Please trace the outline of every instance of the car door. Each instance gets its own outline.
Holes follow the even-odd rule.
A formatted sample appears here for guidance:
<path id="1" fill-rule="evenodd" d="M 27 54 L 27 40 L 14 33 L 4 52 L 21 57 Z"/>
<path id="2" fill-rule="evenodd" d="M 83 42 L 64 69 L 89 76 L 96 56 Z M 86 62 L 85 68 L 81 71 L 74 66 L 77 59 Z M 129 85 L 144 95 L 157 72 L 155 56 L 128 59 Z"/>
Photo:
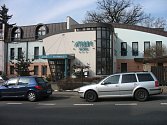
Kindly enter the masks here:
<path id="1" fill-rule="evenodd" d="M 15 88 L 18 81 L 18 78 L 12 78 L 8 80 L 5 84 L 5 86 L 4 84 L 2 90 L 1 88 L 1 93 L 3 97 L 12 97 L 16 95 L 16 91 Z"/>
<path id="2" fill-rule="evenodd" d="M 110 76 L 97 86 L 98 88 L 99 97 L 108 97 L 116 95 L 119 95 L 119 83 L 120 75 L 114 75 Z"/>
<path id="3" fill-rule="evenodd" d="M 135 73 L 130 73 L 132 74 L 122 74 L 121 78 L 120 89 L 120 94 L 123 95 L 131 95 L 132 94 L 135 87 L 137 83 L 137 81 Z"/>
<path id="4" fill-rule="evenodd" d="M 26 94 L 28 90 L 28 86 L 29 80 L 31 78 L 25 77 L 20 77 L 18 81 L 17 88 L 16 86 L 17 92 L 17 96 L 22 97 L 24 97 Z"/>

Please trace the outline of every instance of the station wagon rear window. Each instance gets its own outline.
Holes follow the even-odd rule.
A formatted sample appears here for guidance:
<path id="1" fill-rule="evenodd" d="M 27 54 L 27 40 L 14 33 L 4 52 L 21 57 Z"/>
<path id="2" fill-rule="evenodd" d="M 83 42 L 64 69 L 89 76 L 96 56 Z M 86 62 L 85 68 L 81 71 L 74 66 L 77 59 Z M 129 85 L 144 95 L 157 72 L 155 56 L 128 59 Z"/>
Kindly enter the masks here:
<path id="1" fill-rule="evenodd" d="M 139 82 L 150 81 L 154 81 L 153 76 L 152 78 L 151 74 L 137 74 Z"/>

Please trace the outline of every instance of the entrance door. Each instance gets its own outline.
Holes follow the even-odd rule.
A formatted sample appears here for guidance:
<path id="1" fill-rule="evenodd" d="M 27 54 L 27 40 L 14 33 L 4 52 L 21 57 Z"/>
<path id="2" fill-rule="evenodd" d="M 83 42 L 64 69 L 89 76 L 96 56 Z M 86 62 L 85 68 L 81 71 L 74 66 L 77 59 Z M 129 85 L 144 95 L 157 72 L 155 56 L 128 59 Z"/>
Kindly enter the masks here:
<path id="1" fill-rule="evenodd" d="M 121 72 L 127 72 L 127 63 L 121 63 Z"/>
<path id="2" fill-rule="evenodd" d="M 65 59 L 58 59 L 56 60 L 55 61 L 55 71 L 56 79 L 59 80 L 64 78 L 68 76 L 70 76 L 70 60 L 67 61 L 67 63 Z"/>
<path id="3" fill-rule="evenodd" d="M 64 78 L 65 67 L 65 63 L 64 59 L 60 59 L 55 61 L 56 62 L 55 66 L 56 64 L 56 70 L 55 68 L 57 79 L 59 80 L 63 78 Z"/>

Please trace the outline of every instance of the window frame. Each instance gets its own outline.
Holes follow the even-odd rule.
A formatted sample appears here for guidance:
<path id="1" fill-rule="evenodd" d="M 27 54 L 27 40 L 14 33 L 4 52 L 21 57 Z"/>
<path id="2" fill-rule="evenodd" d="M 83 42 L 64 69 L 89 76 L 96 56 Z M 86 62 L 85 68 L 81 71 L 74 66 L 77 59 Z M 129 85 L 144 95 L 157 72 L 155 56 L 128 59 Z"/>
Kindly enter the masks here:
<path id="1" fill-rule="evenodd" d="M 163 54 L 163 53 L 162 50 L 163 52 L 162 48 L 163 50 L 162 45 L 162 41 L 156 41 L 156 56 L 162 56 Z"/>
<path id="2" fill-rule="evenodd" d="M 121 42 L 121 56 L 127 56 L 127 42 Z M 125 44 L 125 48 L 124 48 L 124 44 Z M 123 50 L 124 49 L 124 50 Z"/>
<path id="3" fill-rule="evenodd" d="M 38 27 L 37 32 L 37 36 L 40 37 L 38 36 L 42 36 L 46 35 L 46 28 L 43 24 L 42 26 Z"/>
<path id="4" fill-rule="evenodd" d="M 39 75 L 39 66 L 35 65 L 34 68 L 34 75 Z"/>
<path id="5" fill-rule="evenodd" d="M 121 84 L 132 83 L 138 82 L 137 81 L 137 79 L 136 74 L 122 74 Z M 133 78 L 135 77 L 135 81 L 123 81 L 124 79 L 123 80 L 124 77 L 128 79 L 125 80 L 132 80 L 132 78 L 127 78 L 127 75 L 131 76 L 129 75 L 131 75 L 135 76 Z"/>
<path id="6" fill-rule="evenodd" d="M 12 78 L 10 79 L 6 82 L 7 87 L 8 86 L 14 86 L 18 84 L 18 78 Z M 12 83 L 8 83 L 11 81 L 15 81 L 15 84 L 14 82 Z"/>
<path id="7" fill-rule="evenodd" d="M 41 74 L 43 75 L 47 75 L 47 67 L 48 66 L 44 65 L 40 68 L 42 68 L 42 70 Z"/>
<path id="8" fill-rule="evenodd" d="M 150 49 L 150 41 L 145 41 L 144 44 L 144 53 L 146 50 L 147 49 Z M 148 48 L 146 46 L 146 44 L 148 44 Z"/>
<path id="9" fill-rule="evenodd" d="M 139 53 L 138 53 L 138 48 L 139 46 L 138 46 L 138 42 L 132 42 L 132 56 L 138 56 Z M 137 48 L 135 48 L 135 44 L 136 44 Z M 136 49 L 136 50 L 135 49 Z"/>
<path id="10" fill-rule="evenodd" d="M 20 39 L 21 37 L 21 30 L 22 29 L 18 28 L 16 29 L 15 30 L 13 35 L 14 37 L 14 39 Z"/>
<path id="11" fill-rule="evenodd" d="M 10 60 L 14 60 L 15 54 L 15 48 L 10 48 Z"/>
<path id="12" fill-rule="evenodd" d="M 34 59 L 39 59 L 39 47 L 34 47 Z"/>
<path id="13" fill-rule="evenodd" d="M 27 86 L 30 81 L 30 78 L 22 77 L 20 77 L 18 81 L 18 85 Z M 21 79 L 25 79 L 29 81 L 25 83 L 19 81 L 23 80 Z"/>
<path id="14" fill-rule="evenodd" d="M 145 74 L 137 73 L 138 80 L 139 82 L 150 82 L 150 81 L 154 81 L 154 79 L 150 73 L 145 73 Z M 149 78 L 150 80 L 141 80 L 141 79 L 143 76 L 147 76 L 148 75 L 151 77 Z M 141 78 L 140 76 L 142 76 Z M 151 78 L 151 79 L 150 79 Z"/>
<path id="15" fill-rule="evenodd" d="M 120 78 L 121 75 L 117 74 L 117 75 L 113 75 L 108 77 L 107 79 L 104 80 L 102 84 L 119 84 Z M 118 79 L 117 79 L 117 83 L 112 83 L 112 82 L 109 82 L 113 80 L 110 80 L 111 77 L 118 77 Z M 110 81 L 109 81 L 110 80 Z"/>
<path id="16" fill-rule="evenodd" d="M 113 73 L 112 61 L 113 57 L 112 52 L 113 45 L 112 40 L 112 30 L 110 28 L 102 27 L 97 27 L 96 30 L 96 75 L 109 75 Z M 104 65 L 101 64 L 103 63 Z"/>
<path id="17" fill-rule="evenodd" d="M 23 52 L 21 47 L 19 47 L 18 50 L 18 59 L 21 59 L 22 57 Z"/>

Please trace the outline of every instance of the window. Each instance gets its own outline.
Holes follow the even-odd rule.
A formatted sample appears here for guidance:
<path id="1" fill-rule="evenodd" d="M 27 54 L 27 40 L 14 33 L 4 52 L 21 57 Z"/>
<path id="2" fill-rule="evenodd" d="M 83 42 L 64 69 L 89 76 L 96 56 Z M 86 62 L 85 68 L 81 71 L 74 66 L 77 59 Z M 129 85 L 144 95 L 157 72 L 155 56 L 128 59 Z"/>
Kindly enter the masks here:
<path id="1" fill-rule="evenodd" d="M 42 26 L 38 28 L 38 36 L 41 36 L 46 35 L 46 27 L 44 26 Z"/>
<path id="2" fill-rule="evenodd" d="M 127 63 L 121 63 L 121 72 L 127 72 Z"/>
<path id="3" fill-rule="evenodd" d="M 108 28 L 98 27 L 96 31 L 96 74 L 101 75 L 105 75 L 112 74 L 112 58 L 113 60 L 112 55 L 112 45 L 111 30 Z"/>
<path id="4" fill-rule="evenodd" d="M 18 48 L 18 59 L 21 59 L 22 57 L 23 52 L 22 54 L 22 48 Z"/>
<path id="5" fill-rule="evenodd" d="M 38 75 L 38 66 L 34 66 L 34 75 Z"/>
<path id="6" fill-rule="evenodd" d="M 123 74 L 122 77 L 122 83 L 128 83 L 137 82 L 135 74 Z"/>
<path id="7" fill-rule="evenodd" d="M 113 76 L 112 76 L 108 78 L 104 81 L 104 83 L 111 84 L 118 84 L 119 82 L 120 75 L 115 75 Z"/>
<path id="8" fill-rule="evenodd" d="M 9 86 L 16 85 L 18 80 L 17 78 L 10 78 L 12 79 L 8 80 L 7 85 Z"/>
<path id="9" fill-rule="evenodd" d="M 46 55 L 45 48 L 43 46 L 43 49 L 42 54 L 45 55 Z"/>
<path id="10" fill-rule="evenodd" d="M 132 56 L 138 56 L 138 42 L 132 42 Z"/>
<path id="11" fill-rule="evenodd" d="M 23 77 L 22 79 L 22 76 L 19 80 L 18 86 L 19 85 L 25 85 L 26 86 L 29 82 L 29 78 L 25 78 Z"/>
<path id="12" fill-rule="evenodd" d="M 162 47 L 162 41 L 156 41 L 156 56 L 162 56 L 163 54 L 163 53 L 162 50 L 163 52 Z"/>
<path id="13" fill-rule="evenodd" d="M 10 66 L 10 74 L 13 75 L 14 73 L 14 66 Z"/>
<path id="14" fill-rule="evenodd" d="M 84 28 L 76 28 L 76 31 L 93 31 L 97 29 L 93 27 L 86 27 Z"/>
<path id="15" fill-rule="evenodd" d="M 145 51 L 150 49 L 150 42 L 149 41 L 145 41 L 144 44 L 144 53 Z"/>
<path id="16" fill-rule="evenodd" d="M 42 75 L 46 75 L 47 73 L 47 66 L 42 66 Z"/>
<path id="17" fill-rule="evenodd" d="M 39 59 L 39 47 L 34 47 L 34 59 Z"/>
<path id="18" fill-rule="evenodd" d="M 127 56 L 127 43 L 126 42 L 122 42 L 121 45 L 121 56 Z"/>
<path id="19" fill-rule="evenodd" d="M 161 47 L 162 47 L 162 41 L 156 41 L 156 46 Z"/>
<path id="20" fill-rule="evenodd" d="M 10 60 L 14 60 L 14 48 L 10 48 Z"/>
<path id="21" fill-rule="evenodd" d="M 150 81 L 154 81 L 153 76 L 152 78 L 151 74 L 137 74 L 139 82 Z"/>
<path id="22" fill-rule="evenodd" d="M 16 39 L 20 39 L 21 37 L 21 32 L 20 28 L 17 28 L 14 32 L 14 38 Z"/>
<path id="23" fill-rule="evenodd" d="M 149 41 L 145 41 L 144 44 L 144 57 L 149 57 L 150 49 L 150 42 Z"/>

